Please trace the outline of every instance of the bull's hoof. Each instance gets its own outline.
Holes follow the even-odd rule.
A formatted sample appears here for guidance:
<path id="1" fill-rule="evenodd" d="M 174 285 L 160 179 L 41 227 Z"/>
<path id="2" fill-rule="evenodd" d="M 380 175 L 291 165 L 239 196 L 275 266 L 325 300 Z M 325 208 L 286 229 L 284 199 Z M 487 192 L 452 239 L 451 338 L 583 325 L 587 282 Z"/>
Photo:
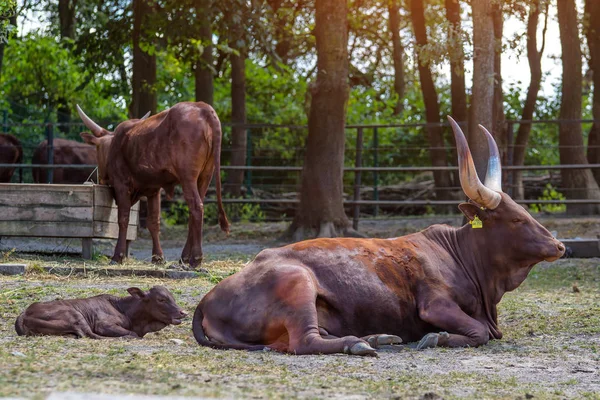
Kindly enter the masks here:
<path id="1" fill-rule="evenodd" d="M 109 265 L 116 265 L 121 264 L 121 262 L 113 259 L 109 262 Z"/>
<path id="2" fill-rule="evenodd" d="M 380 346 L 387 345 L 393 345 L 402 343 L 402 339 L 398 336 L 394 335 L 380 334 L 376 335 L 369 336 L 367 340 L 371 347 L 376 348 Z"/>
<path id="3" fill-rule="evenodd" d="M 422 350 L 424 349 L 436 347 L 438 344 L 439 338 L 442 337 L 446 339 L 450 336 L 447 332 L 441 332 L 439 333 L 430 333 L 424 336 L 421 340 L 417 346 L 417 350 Z"/>
<path id="4" fill-rule="evenodd" d="M 375 349 L 373 348 L 368 344 L 364 342 L 359 342 L 355 344 L 349 349 L 349 354 L 363 356 L 370 356 L 377 357 L 377 354 Z"/>
<path id="5" fill-rule="evenodd" d="M 156 255 L 153 255 L 151 260 L 152 264 L 159 265 L 167 264 L 166 263 L 166 259 L 165 261 L 164 257 Z"/>

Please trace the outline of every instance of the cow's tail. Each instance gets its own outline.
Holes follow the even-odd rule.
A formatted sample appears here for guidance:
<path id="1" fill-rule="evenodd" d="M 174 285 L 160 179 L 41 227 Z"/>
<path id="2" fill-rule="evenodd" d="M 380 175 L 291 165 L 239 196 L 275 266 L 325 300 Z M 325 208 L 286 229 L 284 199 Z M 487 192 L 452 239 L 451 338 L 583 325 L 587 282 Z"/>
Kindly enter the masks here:
<path id="1" fill-rule="evenodd" d="M 211 106 L 208 115 L 208 122 L 211 128 L 213 136 L 213 154 L 215 170 L 215 178 L 218 213 L 218 219 L 221 230 L 228 234 L 230 230 L 230 224 L 228 220 L 222 203 L 221 180 L 220 172 L 222 135 L 221 123 L 216 113 Z"/>
<path id="2" fill-rule="evenodd" d="M 21 313 L 17 318 L 15 322 L 15 327 L 16 333 L 20 336 L 21 336 L 25 335 L 25 331 L 23 323 L 24 315 L 24 313 Z"/>
<path id="3" fill-rule="evenodd" d="M 192 324 L 193 334 L 196 340 L 200 345 L 217 349 L 221 349 L 225 350 L 230 349 L 236 350 L 259 351 L 263 350 L 268 346 L 262 345 L 254 345 L 232 344 L 229 345 L 225 344 L 215 343 L 206 337 L 202 324 L 204 317 L 203 313 L 201 309 L 202 304 L 199 304 L 196 309 L 193 318 Z"/>

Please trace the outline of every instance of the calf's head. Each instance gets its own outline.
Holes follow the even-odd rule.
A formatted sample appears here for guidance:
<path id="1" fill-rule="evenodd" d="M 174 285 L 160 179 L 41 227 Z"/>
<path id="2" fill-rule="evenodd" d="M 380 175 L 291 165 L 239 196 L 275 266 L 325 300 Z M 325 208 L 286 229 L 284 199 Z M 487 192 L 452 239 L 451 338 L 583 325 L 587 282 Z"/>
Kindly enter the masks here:
<path id="1" fill-rule="evenodd" d="M 488 251 L 493 251 L 499 262 L 514 263 L 521 265 L 532 265 L 543 260 L 553 261 L 564 255 L 565 247 L 561 242 L 554 238 L 550 232 L 533 218 L 523 207 L 519 205 L 506 194 L 502 192 L 501 183 L 501 168 L 499 152 L 494 138 L 483 126 L 479 125 L 482 133 L 486 136 L 490 154 L 486 177 L 483 184 L 479 179 L 465 136 L 459 126 L 452 118 L 448 117 L 453 130 L 457 145 L 460 181 L 464 192 L 471 201 L 460 204 L 459 208 L 472 223 L 476 218 L 481 221 L 482 227 L 478 232 L 479 237 L 483 239 Z"/>
<path id="2" fill-rule="evenodd" d="M 154 319 L 163 323 L 177 325 L 181 324 L 181 320 L 187 316 L 187 313 L 177 305 L 175 300 L 169 290 L 162 286 L 154 286 L 147 293 L 136 287 L 132 287 L 126 290 L 133 296 L 141 300 L 143 308 L 146 314 L 151 315 Z"/>
<path id="3" fill-rule="evenodd" d="M 150 112 L 141 118 L 128 120 L 123 122 L 118 125 L 114 132 L 109 131 L 101 127 L 88 117 L 77 104 L 76 108 L 80 117 L 86 126 L 92 133 L 83 132 L 79 134 L 86 143 L 96 146 L 97 152 L 97 156 L 99 183 L 109 185 L 110 183 L 110 178 L 108 174 L 109 152 L 112 141 L 116 133 L 127 131 L 140 122 L 148 118 Z"/>

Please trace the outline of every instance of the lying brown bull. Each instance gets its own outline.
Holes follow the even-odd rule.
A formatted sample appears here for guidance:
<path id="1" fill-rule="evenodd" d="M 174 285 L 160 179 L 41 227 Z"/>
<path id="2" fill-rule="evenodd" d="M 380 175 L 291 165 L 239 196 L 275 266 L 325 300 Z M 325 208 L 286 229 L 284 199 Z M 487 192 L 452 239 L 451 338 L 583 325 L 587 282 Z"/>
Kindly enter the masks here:
<path id="1" fill-rule="evenodd" d="M 97 163 L 96 148 L 86 144 L 71 140 L 57 138 L 53 140 L 53 164 L 78 165 L 93 165 Z M 95 168 L 57 168 L 53 170 L 53 178 L 52 182 L 56 184 L 83 184 L 92 174 Z M 47 139 L 39 144 L 34 153 L 32 159 L 32 164 L 48 164 L 48 148 Z M 35 183 L 47 183 L 47 169 L 39 168 L 32 168 L 33 179 Z M 95 181 L 95 175 L 91 178 Z"/>
<path id="2" fill-rule="evenodd" d="M 522 207 L 501 191 L 501 172 L 496 143 L 486 130 L 491 154 L 485 185 L 479 182 L 465 137 L 456 123 L 450 118 L 457 142 L 461 185 L 470 202 L 460 204 L 459 208 L 473 224 L 456 229 L 445 225 L 434 225 L 418 233 L 391 239 L 317 239 L 263 251 L 242 271 L 222 281 L 201 300 L 193 319 L 193 335 L 201 345 L 219 348 L 258 350 L 266 347 L 279 351 L 299 354 L 342 353 L 373 356 L 378 345 L 421 340 L 417 348 L 440 346 L 454 347 L 477 346 L 502 337 L 497 322 L 497 305 L 505 292 L 516 289 L 534 265 L 542 260 L 553 261 L 562 256 L 565 248 Z"/>
<path id="3" fill-rule="evenodd" d="M 21 143 L 15 136 L 8 134 L 0 134 L 0 164 L 18 164 L 22 162 L 23 154 Z M 14 167 L 9 167 L 7 168 L 0 168 L 0 182 L 5 183 L 10 182 L 15 169 Z"/>
<path id="4" fill-rule="evenodd" d="M 18 317 L 15 323 L 15 328 L 18 335 L 53 335 L 68 336 L 73 335 L 78 338 L 85 337 L 100 339 L 108 337 L 129 337 L 140 338 L 148 333 L 158 331 L 171 324 L 178 325 L 187 314 L 176 303 L 171 293 L 165 287 L 156 286 L 145 292 L 135 287 L 127 289 L 131 295 L 123 298 L 105 294 L 83 299 L 59 300 L 41 303 L 33 303 Z"/>
<path id="5" fill-rule="evenodd" d="M 181 256 L 182 261 L 194 267 L 200 264 L 202 259 L 202 241 L 203 201 L 212 177 L 216 174 L 216 187 L 219 221 L 222 231 L 229 232 L 229 223 L 222 205 L 220 173 L 221 124 L 213 108 L 209 104 L 183 102 L 145 120 L 129 120 L 119 124 L 114 132 L 109 132 L 96 124 L 77 106 L 78 113 L 93 135 L 82 133 L 82 137 L 87 143 L 96 145 L 97 151 L 100 183 L 112 185 L 118 210 L 119 235 L 112 262 L 122 262 L 126 248 L 126 236 L 130 209 L 143 195 L 148 197 L 147 227 L 151 234 L 153 242 L 152 262 L 163 262 L 163 253 L 159 240 L 160 216 L 160 189 L 164 187 L 168 197 L 172 196 L 176 184 L 182 184 L 184 197 L 190 210 L 188 237 Z"/>

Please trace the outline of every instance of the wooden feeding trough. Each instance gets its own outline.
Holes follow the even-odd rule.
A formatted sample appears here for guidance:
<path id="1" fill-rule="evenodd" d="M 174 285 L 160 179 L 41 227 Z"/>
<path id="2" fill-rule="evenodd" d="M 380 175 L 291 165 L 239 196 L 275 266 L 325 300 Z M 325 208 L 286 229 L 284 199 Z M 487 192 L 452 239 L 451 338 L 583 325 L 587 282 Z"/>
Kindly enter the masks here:
<path id="1" fill-rule="evenodd" d="M 41 237 L 64 238 L 82 238 L 82 257 L 89 260 L 93 253 L 92 239 L 118 239 L 117 208 L 113 198 L 111 189 L 105 185 L 19 184 L 0 184 L 0 237 Z M 139 202 L 131 208 L 127 237 L 127 245 L 137 237 Z"/>

